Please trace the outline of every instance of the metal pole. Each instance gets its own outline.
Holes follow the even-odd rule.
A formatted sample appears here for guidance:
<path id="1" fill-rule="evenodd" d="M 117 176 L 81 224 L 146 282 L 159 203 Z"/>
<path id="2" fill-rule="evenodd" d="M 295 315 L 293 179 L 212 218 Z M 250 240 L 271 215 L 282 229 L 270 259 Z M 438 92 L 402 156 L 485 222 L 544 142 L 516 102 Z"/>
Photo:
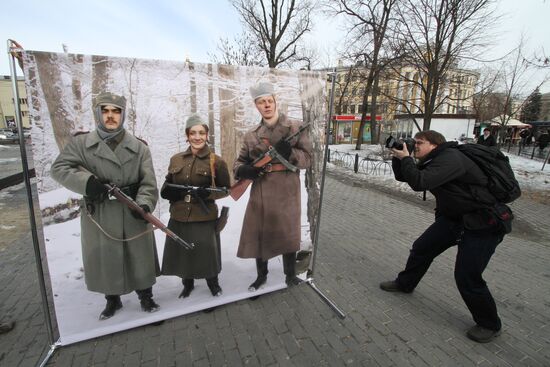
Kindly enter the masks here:
<path id="1" fill-rule="evenodd" d="M 543 163 L 543 165 L 541 169 L 541 171 L 544 170 L 546 163 L 549 161 L 550 157 L 550 147 L 547 154 L 547 155 Z"/>
<path id="2" fill-rule="evenodd" d="M 331 76 L 331 90 L 328 115 L 328 120 L 325 129 L 325 147 L 323 165 L 323 175 L 321 180 L 318 218 L 315 230 L 313 242 L 314 244 L 314 249 L 311 264 L 311 268 L 308 274 L 307 284 L 315 291 L 340 318 L 345 318 L 345 314 L 339 309 L 337 305 L 318 289 L 314 283 L 312 278 L 314 271 L 318 248 L 318 241 L 320 229 L 322 201 L 323 197 L 325 179 L 329 150 L 328 140 L 330 127 L 332 119 L 332 114 L 334 98 L 334 93 L 336 74 L 336 68 L 334 68 L 332 73 L 327 74 Z"/>
<path id="3" fill-rule="evenodd" d="M 7 44 L 10 65 L 12 86 L 14 98 L 15 116 L 19 132 L 19 141 L 24 181 L 26 186 L 29 216 L 37 273 L 40 292 L 42 300 L 42 304 L 48 335 L 49 344 L 54 346 L 54 336 L 47 295 L 41 256 L 37 231 L 36 220 L 34 213 L 34 207 L 32 197 L 32 192 L 26 150 L 21 111 L 20 107 L 15 60 L 15 55 L 10 51 L 14 51 L 14 42 L 8 39 Z"/>
<path id="4" fill-rule="evenodd" d="M 334 310 L 341 319 L 344 319 L 346 316 L 335 303 L 322 292 L 314 283 L 312 278 L 308 278 L 307 280 L 306 278 L 306 283 L 325 301 L 330 308 Z"/>
<path id="5" fill-rule="evenodd" d="M 334 92 L 336 72 L 336 68 L 334 68 L 332 72 L 327 74 L 331 76 L 331 92 L 329 102 L 328 120 L 325 129 L 325 147 L 323 165 L 323 175 L 321 180 L 319 205 L 318 214 L 318 218 L 315 230 L 313 241 L 314 245 L 315 245 L 312 258 L 312 263 L 310 271 L 311 275 L 314 273 L 315 263 L 317 251 L 318 239 L 320 230 L 321 216 L 321 211 L 326 171 L 326 169 L 329 149 L 328 144 L 328 135 L 330 124 L 332 120 L 332 113 L 334 97 Z"/>

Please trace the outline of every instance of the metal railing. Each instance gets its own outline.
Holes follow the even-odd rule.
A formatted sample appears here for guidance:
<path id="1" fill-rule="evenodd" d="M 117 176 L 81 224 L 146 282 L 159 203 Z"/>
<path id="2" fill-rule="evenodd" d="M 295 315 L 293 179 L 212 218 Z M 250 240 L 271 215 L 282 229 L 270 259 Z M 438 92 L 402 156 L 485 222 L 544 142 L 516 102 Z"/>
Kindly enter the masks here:
<path id="1" fill-rule="evenodd" d="M 392 173 L 391 162 L 383 157 L 373 154 L 366 157 L 359 157 L 358 153 L 354 154 L 346 152 L 341 152 L 329 149 L 328 154 L 328 162 L 338 166 L 351 169 L 356 173 L 360 172 L 369 175 L 386 175 Z"/>

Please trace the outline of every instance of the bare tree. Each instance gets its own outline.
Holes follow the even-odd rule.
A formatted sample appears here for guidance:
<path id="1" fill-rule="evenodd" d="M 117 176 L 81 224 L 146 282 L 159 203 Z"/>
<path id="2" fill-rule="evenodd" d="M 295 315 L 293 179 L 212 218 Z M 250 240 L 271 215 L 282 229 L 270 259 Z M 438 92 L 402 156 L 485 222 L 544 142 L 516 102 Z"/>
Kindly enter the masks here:
<path id="1" fill-rule="evenodd" d="M 394 67 L 394 71 L 403 83 L 418 91 L 412 97 L 400 100 L 402 105 L 408 105 L 407 109 L 424 115 L 423 130 L 429 130 L 432 116 L 440 105 L 446 102 L 447 96 L 441 96 L 441 92 L 450 80 L 449 70 L 458 67 L 459 61 L 475 54 L 484 44 L 488 30 L 497 18 L 493 14 L 493 0 L 405 0 L 399 8 L 398 15 L 400 25 L 398 29 L 400 44 L 404 49 L 405 57 L 403 63 Z"/>
<path id="2" fill-rule="evenodd" d="M 304 48 L 302 42 L 304 34 L 311 31 L 313 4 L 310 0 L 235 0 L 231 0 L 232 4 L 239 13 L 246 30 L 254 41 L 251 45 L 259 49 L 270 68 L 275 68 L 283 63 L 289 65 L 302 58 Z"/>
<path id="3" fill-rule="evenodd" d="M 262 53 L 256 42 L 251 34 L 247 32 L 244 32 L 239 35 L 234 37 L 232 41 L 227 38 L 220 38 L 217 48 L 217 54 L 208 54 L 213 62 L 219 64 L 233 65 L 252 66 L 265 66 L 266 62 L 262 57 Z"/>
<path id="4" fill-rule="evenodd" d="M 487 121 L 498 115 L 498 106 L 501 102 L 496 102 L 503 97 L 501 93 L 496 93 L 495 89 L 499 75 L 498 71 L 489 67 L 484 67 L 480 72 L 480 76 L 477 81 L 475 94 L 472 97 L 472 107 L 476 122 L 480 122 Z"/>
<path id="5" fill-rule="evenodd" d="M 333 0 L 326 3 L 329 13 L 346 16 L 348 25 L 348 39 L 352 40 L 347 52 L 353 60 L 360 60 L 363 65 L 365 86 L 363 90 L 362 99 L 361 119 L 356 144 L 356 149 L 360 149 L 362 143 L 364 127 L 367 120 L 367 115 L 370 106 L 371 142 L 378 143 L 378 128 L 376 118 L 376 101 L 377 89 L 372 86 L 378 78 L 381 71 L 389 61 L 394 59 L 393 49 L 389 48 L 388 31 L 394 28 L 392 13 L 399 0 L 375 0 L 371 1 L 355 0 Z M 386 55 L 387 50 L 392 50 L 391 55 Z"/>
<path id="6" fill-rule="evenodd" d="M 500 126 L 499 137 L 499 141 L 502 142 L 506 131 L 506 127 L 511 118 L 521 110 L 526 100 L 526 96 L 529 90 L 532 90 L 533 80 L 532 70 L 531 66 L 524 56 L 523 51 L 525 45 L 522 37 L 517 46 L 502 63 L 499 72 L 499 92 L 503 96 L 493 102 L 497 112 L 495 120 Z M 545 75 L 535 88 L 540 88 L 548 79 L 548 75 Z M 513 103 L 516 101 L 524 101 L 521 103 Z"/>

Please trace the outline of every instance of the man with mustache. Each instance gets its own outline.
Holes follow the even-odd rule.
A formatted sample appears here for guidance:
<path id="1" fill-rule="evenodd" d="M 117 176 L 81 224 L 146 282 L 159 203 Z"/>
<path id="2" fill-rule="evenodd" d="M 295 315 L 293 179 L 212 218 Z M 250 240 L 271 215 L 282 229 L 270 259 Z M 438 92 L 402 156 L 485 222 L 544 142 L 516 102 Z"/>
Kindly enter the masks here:
<path id="1" fill-rule="evenodd" d="M 70 190 L 85 195 L 81 211 L 81 241 L 85 280 L 88 290 L 104 294 L 106 299 L 106 305 L 100 316 L 100 320 L 111 318 L 116 311 L 122 308 L 121 295 L 135 291 L 139 298 L 142 310 L 146 312 L 156 312 L 159 308 L 152 297 L 152 287 L 159 272 L 159 267 L 154 238 L 151 225 L 143 219 L 139 213 L 130 210 L 127 206 L 116 200 L 111 200 L 103 183 L 113 183 L 139 204 L 144 211 L 150 212 L 154 209 L 158 199 L 158 192 L 150 150 L 145 143 L 127 132 L 123 127 L 125 115 L 126 98 L 106 91 L 96 96 L 93 105 L 93 112 L 97 127 L 95 131 L 74 136 L 61 152 L 51 167 L 51 177 Z"/>

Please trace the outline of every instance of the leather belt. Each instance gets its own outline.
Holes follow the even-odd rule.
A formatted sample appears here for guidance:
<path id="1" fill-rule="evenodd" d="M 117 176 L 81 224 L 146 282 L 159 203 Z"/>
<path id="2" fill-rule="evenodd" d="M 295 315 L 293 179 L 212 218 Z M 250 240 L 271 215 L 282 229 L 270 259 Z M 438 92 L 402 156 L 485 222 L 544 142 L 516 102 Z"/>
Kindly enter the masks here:
<path id="1" fill-rule="evenodd" d="M 287 171 L 288 170 L 283 164 L 277 163 L 273 163 L 275 164 L 268 163 L 268 164 L 264 166 L 264 172 L 268 173 L 273 172 Z"/>

